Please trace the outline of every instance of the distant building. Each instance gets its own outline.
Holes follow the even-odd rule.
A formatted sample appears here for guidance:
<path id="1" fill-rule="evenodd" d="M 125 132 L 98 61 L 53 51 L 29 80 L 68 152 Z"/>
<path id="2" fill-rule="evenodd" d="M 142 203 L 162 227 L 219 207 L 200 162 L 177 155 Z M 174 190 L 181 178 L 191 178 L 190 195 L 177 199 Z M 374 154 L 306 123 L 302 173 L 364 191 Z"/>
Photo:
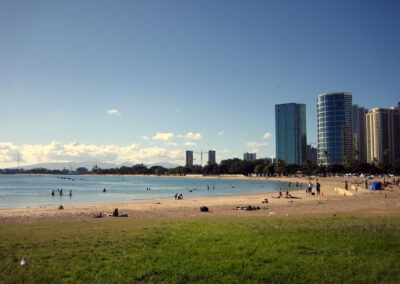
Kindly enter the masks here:
<path id="1" fill-rule="evenodd" d="M 186 167 L 192 167 L 193 165 L 193 151 L 188 150 L 187 152 L 186 150 Z"/>
<path id="2" fill-rule="evenodd" d="M 243 154 L 243 160 L 245 161 L 256 160 L 256 153 L 249 153 L 247 152 Z"/>
<path id="3" fill-rule="evenodd" d="M 366 123 L 365 119 L 367 111 L 364 107 L 358 107 L 358 105 L 353 105 L 353 157 L 358 160 L 362 162 L 367 162 L 367 154 L 366 147 L 367 143 L 366 138 Z"/>
<path id="4" fill-rule="evenodd" d="M 208 163 L 209 165 L 213 165 L 216 164 L 216 151 L 212 150 L 211 149 L 208 153 Z"/>
<path id="5" fill-rule="evenodd" d="M 317 103 L 318 133 L 318 163 L 321 164 L 343 163 L 346 156 L 352 159 L 353 153 L 353 127 L 352 94 L 345 92 L 337 92 L 333 93 L 325 93 L 318 96 Z"/>
<path id="6" fill-rule="evenodd" d="M 316 163 L 317 165 L 317 150 L 316 148 L 311 146 L 312 145 L 307 145 L 306 157 L 310 160 L 311 163 L 315 165 Z"/>
<path id="7" fill-rule="evenodd" d="M 306 129 L 306 104 L 286 103 L 288 104 L 279 104 L 275 105 L 275 119 L 276 141 L 276 158 L 283 161 L 287 164 L 291 164 L 302 165 L 307 156 L 306 155 L 307 140 Z"/>
<path id="8" fill-rule="evenodd" d="M 376 160 L 385 164 L 392 163 L 400 159 L 400 109 L 394 107 L 390 109 L 376 108 L 369 110 L 366 116 L 367 151 L 367 162 L 371 163 Z"/>

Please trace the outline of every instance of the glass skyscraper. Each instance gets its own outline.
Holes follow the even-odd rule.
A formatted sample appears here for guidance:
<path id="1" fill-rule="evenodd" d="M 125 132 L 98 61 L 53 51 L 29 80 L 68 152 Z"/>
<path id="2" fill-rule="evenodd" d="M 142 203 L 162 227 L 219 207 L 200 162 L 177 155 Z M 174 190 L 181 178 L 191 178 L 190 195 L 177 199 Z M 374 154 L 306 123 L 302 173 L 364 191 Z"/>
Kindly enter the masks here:
<path id="1" fill-rule="evenodd" d="M 353 153 L 353 127 L 352 94 L 345 92 L 336 92 L 334 93 L 326 93 L 318 96 L 317 107 L 318 129 L 318 163 L 328 164 L 337 163 L 344 163 L 346 155 L 351 160 Z"/>
<path id="2" fill-rule="evenodd" d="M 281 104 L 275 105 L 275 117 L 276 139 L 276 158 L 281 160 L 288 164 L 302 165 L 307 156 L 306 155 L 307 140 L 306 129 L 306 104 L 286 103 L 288 104 Z"/>

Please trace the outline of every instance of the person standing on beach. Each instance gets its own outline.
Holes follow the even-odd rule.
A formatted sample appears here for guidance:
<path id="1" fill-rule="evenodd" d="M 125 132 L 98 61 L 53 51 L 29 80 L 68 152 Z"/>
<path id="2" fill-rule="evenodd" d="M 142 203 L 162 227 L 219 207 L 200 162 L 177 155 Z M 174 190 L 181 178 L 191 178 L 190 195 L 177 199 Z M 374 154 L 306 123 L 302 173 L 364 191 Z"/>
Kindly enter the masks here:
<path id="1" fill-rule="evenodd" d="M 348 183 L 349 182 L 345 181 L 345 189 L 347 192 L 348 188 Z"/>
<path id="2" fill-rule="evenodd" d="M 308 188 L 308 194 L 311 195 L 312 191 L 313 184 L 309 181 Z"/>
<path id="3" fill-rule="evenodd" d="M 317 181 L 316 186 L 317 195 L 320 195 L 320 183 L 318 182 Z"/>

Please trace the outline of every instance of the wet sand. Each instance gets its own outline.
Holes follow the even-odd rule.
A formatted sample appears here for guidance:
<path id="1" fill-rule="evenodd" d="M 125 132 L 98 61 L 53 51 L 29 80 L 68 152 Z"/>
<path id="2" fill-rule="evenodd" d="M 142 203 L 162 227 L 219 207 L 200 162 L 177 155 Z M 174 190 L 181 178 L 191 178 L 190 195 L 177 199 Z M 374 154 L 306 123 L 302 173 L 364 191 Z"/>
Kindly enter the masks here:
<path id="1" fill-rule="evenodd" d="M 120 214 L 128 214 L 129 218 L 174 218 L 220 216 L 235 216 L 239 217 L 243 216 L 282 217 L 290 217 L 297 216 L 301 217 L 366 216 L 377 216 L 400 217 L 400 188 L 396 186 L 390 186 L 381 192 L 369 191 L 365 193 L 352 189 L 356 182 L 361 182 L 359 189 L 363 188 L 365 179 L 351 178 L 318 178 L 321 185 L 321 195 L 308 196 L 305 191 L 305 186 L 308 182 L 308 178 L 282 177 L 284 178 L 268 178 L 268 180 L 277 180 L 291 182 L 289 192 L 296 199 L 276 198 L 279 193 L 251 194 L 245 194 L 236 196 L 200 198 L 175 200 L 172 196 L 171 200 L 158 200 L 134 202 L 102 204 L 66 206 L 61 211 L 57 207 L 13 208 L 0 209 L 0 223 L 21 223 L 48 220 L 80 220 L 92 218 L 94 214 L 101 212 L 105 215 L 112 212 L 115 208 L 119 209 Z M 260 210 L 251 211 L 243 210 L 236 210 L 236 206 L 248 206 L 259 206 Z M 348 180 L 349 191 L 344 195 L 344 180 Z M 209 208 L 210 212 L 200 212 L 199 208 L 204 205 Z M 236 179 L 266 179 L 264 178 L 230 177 Z M 295 188 L 296 181 L 303 183 L 303 188 Z M 341 193 L 335 192 L 335 187 L 341 189 Z M 267 197 L 269 203 L 260 203 Z M 313 192 L 315 192 L 315 178 L 311 181 L 314 185 Z M 220 178 L 215 176 L 203 178 Z M 375 181 L 383 181 L 383 179 L 375 179 Z M 115 218 L 106 216 L 105 218 Z"/>

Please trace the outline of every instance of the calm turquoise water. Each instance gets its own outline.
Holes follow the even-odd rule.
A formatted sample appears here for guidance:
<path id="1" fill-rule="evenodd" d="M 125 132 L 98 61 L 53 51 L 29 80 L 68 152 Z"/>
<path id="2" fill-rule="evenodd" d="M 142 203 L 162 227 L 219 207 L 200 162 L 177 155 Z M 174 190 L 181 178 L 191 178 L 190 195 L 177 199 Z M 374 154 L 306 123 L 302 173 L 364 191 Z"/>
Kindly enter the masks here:
<path id="1" fill-rule="evenodd" d="M 204 179 L 188 178 L 127 177 L 115 176 L 83 176 L 27 175 L 0 175 L 0 208 L 21 207 L 32 207 L 61 205 L 93 204 L 120 202 L 126 202 L 157 199 L 173 199 L 176 193 L 182 193 L 185 199 L 218 196 L 229 196 L 248 193 L 254 193 L 271 192 L 287 188 L 287 184 L 275 181 L 241 180 Z M 56 189 L 63 189 L 64 195 L 59 195 Z M 54 188 L 55 196 L 50 195 Z M 103 188 L 107 189 L 106 193 L 102 192 Z M 72 197 L 68 196 L 72 189 Z"/>

